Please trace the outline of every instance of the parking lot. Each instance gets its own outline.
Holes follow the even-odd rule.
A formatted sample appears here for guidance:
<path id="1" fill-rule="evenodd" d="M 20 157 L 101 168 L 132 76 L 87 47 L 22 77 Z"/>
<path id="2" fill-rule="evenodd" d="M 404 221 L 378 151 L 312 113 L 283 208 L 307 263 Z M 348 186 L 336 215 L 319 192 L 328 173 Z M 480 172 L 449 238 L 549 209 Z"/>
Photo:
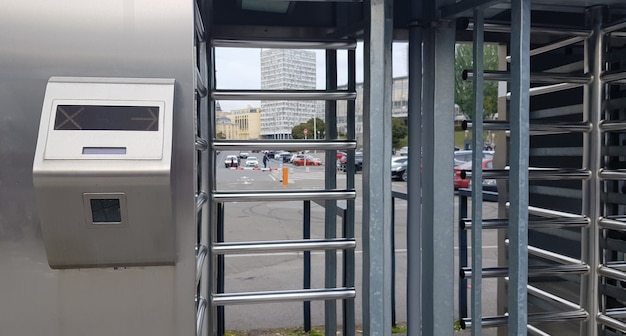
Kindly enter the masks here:
<path id="1" fill-rule="evenodd" d="M 287 202 L 233 202 L 225 205 L 225 241 L 248 241 L 302 239 L 303 203 L 299 201 Z M 303 274 L 303 253 L 274 253 L 261 255 L 243 254 L 226 257 L 226 292 L 245 292 L 269 290 L 301 289 Z M 268 190 L 324 188 L 325 169 L 335 169 L 335 165 L 302 167 L 270 160 L 268 170 L 233 169 L 217 166 L 217 190 Z M 275 304 L 226 306 L 226 330 L 248 330 L 303 326 L 302 303 L 281 303 Z M 406 256 L 407 248 L 406 233 L 407 223 L 406 219 L 407 201 L 397 200 L 395 204 L 396 309 L 398 322 L 406 321 Z M 356 256 L 357 279 L 356 318 L 357 324 L 361 324 L 361 283 L 362 261 L 361 224 L 362 205 L 360 196 L 362 192 L 361 173 L 355 179 L 357 193 L 355 226 L 357 243 Z M 483 262 L 485 267 L 497 265 L 496 231 L 489 231 L 483 235 Z M 312 288 L 324 288 L 325 252 L 312 252 Z M 311 238 L 324 238 L 324 208 L 313 203 L 311 210 Z M 495 315 L 496 300 L 495 280 L 485 279 L 483 293 L 484 315 Z M 324 302 L 312 302 L 313 325 L 322 325 L 324 321 Z M 484 202 L 483 213 L 484 218 L 497 218 L 497 203 Z M 402 181 L 392 181 L 392 191 L 406 193 L 407 183 Z M 345 187 L 345 173 L 338 172 L 337 177 L 337 188 Z M 337 283 L 341 284 L 341 253 L 338 251 L 338 273 Z M 288 168 L 288 185 L 282 183 L 282 168 Z M 458 200 L 455 196 L 454 212 L 457 219 Z M 455 256 L 458 256 L 458 243 L 455 238 Z M 341 306 L 338 301 L 338 317 L 341 318 Z M 337 235 L 341 234 L 340 220 Z M 452 224 L 457 229 L 456 220 Z M 220 156 L 230 154 L 221 152 Z"/>

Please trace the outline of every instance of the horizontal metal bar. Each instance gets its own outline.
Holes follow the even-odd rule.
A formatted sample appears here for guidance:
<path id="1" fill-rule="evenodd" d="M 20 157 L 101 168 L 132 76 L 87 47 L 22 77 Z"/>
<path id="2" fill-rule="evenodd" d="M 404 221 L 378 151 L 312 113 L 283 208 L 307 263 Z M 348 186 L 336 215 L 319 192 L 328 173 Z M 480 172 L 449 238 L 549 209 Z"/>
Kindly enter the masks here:
<path id="1" fill-rule="evenodd" d="M 530 73 L 530 83 L 550 83 L 555 84 L 564 83 L 587 84 L 592 80 L 591 76 L 587 75 L 577 75 L 554 73 Z M 483 73 L 484 80 L 489 81 L 507 81 L 511 80 L 511 72 L 495 70 L 485 70 Z M 463 80 L 473 80 L 474 75 L 472 70 L 463 70 L 462 75 Z"/>
<path id="2" fill-rule="evenodd" d="M 214 90 L 212 93 L 212 99 L 217 100 L 352 100 L 356 99 L 356 92 L 343 91 L 311 90 Z"/>
<path id="3" fill-rule="evenodd" d="M 615 82 L 623 83 L 626 78 L 626 72 L 622 71 L 617 71 L 615 72 L 606 72 L 601 75 L 602 80 L 606 83 L 617 83 Z"/>
<path id="4" fill-rule="evenodd" d="M 580 265 L 587 265 L 580 260 L 550 251 L 529 245 L 528 248 L 528 253 L 542 258 L 548 260 L 559 263 L 563 264 Z M 507 238 L 504 243 L 508 245 L 509 242 Z"/>
<path id="5" fill-rule="evenodd" d="M 587 37 L 591 34 L 589 30 L 582 30 L 578 28 L 568 27 L 556 27 L 538 26 L 534 26 L 530 28 L 532 34 L 544 34 L 563 35 L 582 36 Z M 495 23 L 485 23 L 483 28 L 485 32 L 506 33 L 510 33 L 512 28 L 508 25 L 499 24 Z M 468 29 L 473 30 L 474 25 L 471 21 L 468 26 Z"/>
<path id="6" fill-rule="evenodd" d="M 609 229 L 622 231 L 626 231 L 626 221 L 619 220 L 610 218 L 600 218 L 598 224 L 601 228 L 605 229 Z"/>
<path id="7" fill-rule="evenodd" d="M 253 48 L 265 48 L 288 49 L 336 49 L 355 50 L 357 46 L 356 40 L 339 40 L 335 39 L 321 40 L 254 40 L 232 39 L 215 39 L 211 41 L 213 47 Z M 359 1 L 347 0 L 346 2 L 361 2 Z"/>
<path id="8" fill-rule="evenodd" d="M 206 97 L 208 93 L 208 90 L 206 84 L 205 84 L 200 72 L 198 68 L 196 68 L 196 88 L 199 96 L 202 98 Z"/>
<path id="9" fill-rule="evenodd" d="M 623 19 L 616 22 L 610 23 L 606 25 L 602 28 L 602 33 L 604 34 L 608 34 L 621 29 L 626 28 L 626 19 Z"/>
<path id="10" fill-rule="evenodd" d="M 529 123 L 529 130 L 531 134 L 539 132 L 543 134 L 548 133 L 558 133 L 569 132 L 573 133 L 575 132 L 586 133 L 591 131 L 592 126 L 590 122 L 572 123 L 555 122 L 551 123 Z M 483 129 L 493 131 L 510 131 L 510 124 L 508 121 L 490 120 L 483 120 Z M 473 125 L 472 121 L 463 121 L 461 125 L 463 130 L 468 130 L 472 129 Z"/>
<path id="11" fill-rule="evenodd" d="M 221 191 L 215 191 L 212 196 L 214 201 L 221 202 L 233 202 L 237 201 L 242 202 L 284 201 L 322 200 L 354 200 L 356 197 L 356 193 L 354 190 L 342 189 L 335 189 L 331 190 L 327 189 L 315 189 L 311 190 L 275 191 L 243 191 L 239 192 Z"/>
<path id="12" fill-rule="evenodd" d="M 261 149 L 259 150 L 270 149 L 297 150 L 303 150 L 307 149 L 312 150 L 347 150 L 356 149 L 357 145 L 357 142 L 353 140 L 251 140 L 247 141 L 217 140 L 213 142 L 213 149 L 229 150 L 252 149 Z"/>
<path id="13" fill-rule="evenodd" d="M 493 4 L 500 2 L 500 0 L 461 0 L 463 1 L 456 2 L 449 5 L 443 6 L 440 9 L 442 19 L 443 18 L 455 18 L 463 16 L 468 16 L 475 8 L 480 7 L 488 7 Z"/>
<path id="14" fill-rule="evenodd" d="M 528 171 L 528 178 L 531 180 L 585 180 L 590 178 L 591 174 L 590 170 L 580 169 L 554 168 L 543 168 L 531 167 Z M 489 169 L 483 171 L 483 179 L 509 179 L 509 170 L 507 166 L 505 169 Z M 472 175 L 470 170 L 461 170 L 461 179 L 469 179 Z"/>
<path id="15" fill-rule="evenodd" d="M 272 302 L 312 301 L 317 300 L 336 300 L 353 298 L 357 295 L 354 287 L 342 287 L 344 288 L 320 289 L 312 289 L 296 290 L 278 291 L 256 292 L 233 293 L 215 294 L 212 297 L 212 304 L 218 306 L 242 304 L 254 304 Z"/>
<path id="16" fill-rule="evenodd" d="M 626 307 L 620 307 L 618 308 L 610 308 L 606 309 L 606 315 L 613 318 L 626 318 Z"/>
<path id="17" fill-rule="evenodd" d="M 557 275 L 574 274 L 585 274 L 589 272 L 589 266 L 581 264 L 569 264 L 565 265 L 548 265 L 528 266 L 528 273 L 529 277 Z M 508 276 L 508 267 L 492 267 L 490 268 L 484 268 L 481 272 L 483 278 L 495 278 Z M 473 276 L 471 267 L 461 268 L 460 275 L 462 279 L 469 279 Z"/>
<path id="18" fill-rule="evenodd" d="M 535 229 L 542 228 L 585 227 L 590 224 L 590 219 L 582 216 L 578 218 L 561 218 L 539 219 L 528 219 L 528 227 Z M 508 229 L 508 225 L 509 221 L 507 217 L 503 219 L 483 219 L 482 224 L 483 229 Z M 472 224 L 471 218 L 463 218 L 460 223 L 463 230 L 471 230 Z"/>
<path id="19" fill-rule="evenodd" d="M 554 218 L 556 217 L 575 218 L 575 219 L 583 217 L 587 218 L 579 214 L 576 214 L 560 211 L 542 208 L 532 206 L 528 206 L 528 213 L 532 215 Z M 510 205 L 508 201 L 505 205 L 508 209 Z"/>
<path id="20" fill-rule="evenodd" d="M 204 263 L 208 252 L 208 248 L 204 245 L 198 245 L 200 246 L 196 246 L 196 283 L 198 282 L 201 276 Z"/>
<path id="21" fill-rule="evenodd" d="M 626 170 L 622 169 L 614 170 L 601 169 L 598 174 L 599 178 L 605 180 L 626 180 Z"/>
<path id="22" fill-rule="evenodd" d="M 207 150 L 208 148 L 208 141 L 205 139 L 198 137 L 196 137 L 195 144 L 195 146 L 196 150 L 203 151 Z"/>
<path id="23" fill-rule="evenodd" d="M 621 281 L 626 281 L 626 272 L 615 269 L 615 268 L 604 265 L 602 265 L 598 267 L 598 275 L 602 276 Z"/>
<path id="24" fill-rule="evenodd" d="M 615 329 L 623 333 L 626 333 L 626 323 L 608 316 L 601 314 L 600 314 L 596 317 L 596 321 L 601 324 L 608 327 Z"/>
<path id="25" fill-rule="evenodd" d="M 600 130 L 605 132 L 618 131 L 626 131 L 626 122 L 622 121 L 610 120 L 604 120 L 600 122 L 599 126 Z"/>
<path id="26" fill-rule="evenodd" d="M 535 96 L 552 93 L 558 92 L 579 87 L 583 86 L 583 84 L 562 83 L 560 84 L 549 85 L 530 88 L 528 92 L 530 96 Z M 506 96 L 509 101 L 511 97 L 511 93 L 507 92 Z"/>
<path id="27" fill-rule="evenodd" d="M 356 249 L 356 241 L 353 239 L 335 238 L 337 239 L 313 239 L 297 240 L 275 241 L 263 241 L 235 243 L 217 243 L 213 245 L 212 250 L 214 253 L 219 255 L 245 253 L 259 253 L 282 252 L 304 251 L 323 250 Z"/>
<path id="28" fill-rule="evenodd" d="M 585 40 L 589 37 L 587 36 L 576 36 L 572 37 L 568 37 L 557 41 L 554 41 L 544 46 L 538 47 L 530 50 L 529 55 L 534 56 L 541 54 L 558 49 L 564 47 L 572 45 Z M 507 62 L 511 62 L 511 55 L 506 57 Z"/>
<path id="29" fill-rule="evenodd" d="M 196 199 L 196 211 L 199 211 L 206 202 L 208 201 L 208 197 L 207 193 L 203 191 L 199 191 L 196 195 L 195 197 Z"/>
<path id="30" fill-rule="evenodd" d="M 202 328 L 206 311 L 207 305 L 207 301 L 204 297 L 199 297 L 197 301 L 196 326 L 196 335 L 201 335 L 202 333 Z"/>
<path id="31" fill-rule="evenodd" d="M 528 293 L 545 301 L 550 302 L 556 304 L 560 306 L 564 309 L 573 310 L 577 310 L 582 309 L 580 305 L 548 292 L 533 286 L 529 285 L 527 287 Z"/>
<path id="32" fill-rule="evenodd" d="M 534 313 L 528 314 L 528 322 L 536 323 L 539 322 L 565 322 L 575 320 L 586 320 L 589 318 L 589 314 L 583 309 L 560 312 L 552 312 Z M 481 322 L 481 328 L 492 328 L 506 325 L 508 322 L 509 315 L 499 315 L 497 316 L 484 317 Z M 470 318 L 463 318 L 461 321 L 461 328 L 464 329 L 472 328 L 472 322 Z"/>
<path id="33" fill-rule="evenodd" d="M 551 336 L 551 335 L 531 325 L 527 325 L 527 329 L 528 335 L 535 336 Z"/>

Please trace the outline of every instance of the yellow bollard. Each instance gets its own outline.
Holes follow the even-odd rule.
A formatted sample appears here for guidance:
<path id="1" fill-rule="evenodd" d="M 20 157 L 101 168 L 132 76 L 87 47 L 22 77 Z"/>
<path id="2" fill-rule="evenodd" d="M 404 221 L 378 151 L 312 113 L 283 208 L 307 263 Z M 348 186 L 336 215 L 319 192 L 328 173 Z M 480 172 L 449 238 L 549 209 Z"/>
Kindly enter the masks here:
<path id="1" fill-rule="evenodd" d="M 285 186 L 289 185 L 288 184 L 288 169 L 287 167 L 283 167 L 282 170 L 282 184 Z"/>

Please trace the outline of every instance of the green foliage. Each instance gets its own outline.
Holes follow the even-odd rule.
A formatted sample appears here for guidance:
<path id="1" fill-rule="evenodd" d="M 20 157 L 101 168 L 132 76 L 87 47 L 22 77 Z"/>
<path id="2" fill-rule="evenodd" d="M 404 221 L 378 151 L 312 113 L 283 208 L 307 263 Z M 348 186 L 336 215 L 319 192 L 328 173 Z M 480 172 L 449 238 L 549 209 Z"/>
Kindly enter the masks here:
<path id="1" fill-rule="evenodd" d="M 471 118 L 475 115 L 474 106 L 474 97 L 472 81 L 462 80 L 462 74 L 464 70 L 471 70 L 473 65 L 473 52 L 471 44 L 457 44 L 455 50 L 455 103 L 458 104 L 462 111 Z M 497 112 L 497 93 L 498 91 L 497 82 L 484 81 L 484 99 L 483 104 L 484 110 L 483 117 L 489 117 Z M 498 70 L 498 47 L 495 45 L 484 44 L 484 66 L 485 70 Z"/>
<path id="2" fill-rule="evenodd" d="M 224 132 L 219 132 L 216 134 L 216 138 L 219 139 L 226 139 L 226 134 L 222 133 Z"/>
<path id="3" fill-rule="evenodd" d="M 392 118 L 392 147 L 397 149 L 401 147 L 400 143 L 402 139 L 406 138 L 408 134 L 408 128 L 405 124 L 403 120 L 399 118 Z"/>
<path id="4" fill-rule="evenodd" d="M 394 328 L 392 325 L 392 334 L 399 333 L 407 333 L 407 325 L 404 323 L 398 323 Z"/>
<path id="5" fill-rule="evenodd" d="M 313 117 L 306 122 L 307 123 L 302 123 L 295 126 L 292 129 L 291 135 L 293 139 L 304 139 L 305 137 L 304 133 L 304 129 L 307 129 L 307 134 L 306 139 L 325 139 L 325 124 L 323 120 L 319 118 L 314 118 L 316 119 L 315 123 Z M 317 131 L 317 136 L 313 136 L 315 131 Z"/>

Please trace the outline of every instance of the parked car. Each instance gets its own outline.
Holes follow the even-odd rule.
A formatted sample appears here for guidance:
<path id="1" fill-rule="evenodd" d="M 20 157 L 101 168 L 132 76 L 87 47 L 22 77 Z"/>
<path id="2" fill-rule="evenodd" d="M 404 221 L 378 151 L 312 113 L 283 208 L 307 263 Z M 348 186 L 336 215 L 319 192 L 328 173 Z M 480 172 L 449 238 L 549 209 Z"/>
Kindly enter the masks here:
<path id="1" fill-rule="evenodd" d="M 307 154 L 298 154 L 300 155 L 296 155 L 292 161 L 292 164 L 296 166 L 301 166 L 305 165 L 310 166 L 318 166 L 322 164 L 320 159 L 316 158 L 311 155 Z"/>
<path id="2" fill-rule="evenodd" d="M 339 160 L 345 156 L 347 155 L 347 153 L 342 151 L 337 151 L 336 158 L 338 160 Z"/>
<path id="3" fill-rule="evenodd" d="M 247 158 L 249 155 L 250 154 L 246 151 L 240 151 L 238 157 L 239 155 L 239 158 L 243 159 L 247 159 Z"/>
<path id="4" fill-rule="evenodd" d="M 238 167 L 239 165 L 239 158 L 235 155 L 227 155 L 224 161 L 225 166 L 226 168 L 233 167 Z"/>
<path id="5" fill-rule="evenodd" d="M 245 167 L 253 167 L 258 168 L 259 166 L 259 162 L 257 157 L 253 156 L 248 156 L 245 162 Z"/>
<path id="6" fill-rule="evenodd" d="M 393 158 L 391 162 L 391 169 L 392 179 L 407 181 L 407 175 L 408 157 L 405 156 L 401 157 Z"/>
<path id="7" fill-rule="evenodd" d="M 408 146 L 405 146 L 401 148 L 399 152 L 400 156 L 408 156 L 408 152 L 409 148 Z"/>
<path id="8" fill-rule="evenodd" d="M 354 158 L 355 160 L 355 172 L 362 171 L 363 167 L 363 153 L 361 152 L 355 152 Z M 339 166 L 341 171 L 347 171 L 347 161 L 348 157 L 346 154 L 339 162 Z"/>
<path id="9" fill-rule="evenodd" d="M 472 167 L 472 162 L 467 162 L 458 166 L 454 167 L 454 189 L 464 188 L 468 188 L 470 183 L 471 179 L 468 178 L 464 179 L 461 178 L 461 171 L 471 171 Z M 482 159 L 482 169 L 485 170 L 493 169 L 493 158 Z M 495 186 L 495 179 L 493 183 Z"/>
<path id="10" fill-rule="evenodd" d="M 292 158 L 293 154 L 289 152 L 279 152 L 281 153 L 277 153 L 274 155 L 274 159 L 278 160 L 279 162 L 288 163 Z"/>
<path id="11" fill-rule="evenodd" d="M 472 158 L 472 150 L 460 150 L 458 151 L 454 151 L 454 165 L 455 167 L 463 164 L 467 162 L 471 162 Z M 493 158 L 494 154 L 494 151 L 483 151 L 483 159 L 492 158 Z"/>

